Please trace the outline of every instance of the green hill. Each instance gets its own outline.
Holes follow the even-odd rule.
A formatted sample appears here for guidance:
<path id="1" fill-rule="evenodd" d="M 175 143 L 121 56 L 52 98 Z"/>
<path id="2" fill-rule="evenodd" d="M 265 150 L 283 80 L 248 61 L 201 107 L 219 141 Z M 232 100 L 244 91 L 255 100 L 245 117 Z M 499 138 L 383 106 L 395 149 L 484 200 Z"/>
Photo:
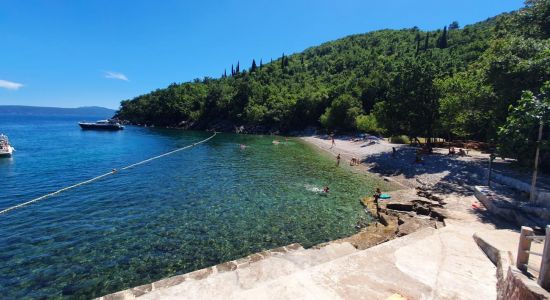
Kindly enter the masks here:
<path id="1" fill-rule="evenodd" d="M 173 126 L 185 121 L 197 128 L 203 129 L 220 124 L 246 125 L 245 127 L 259 126 L 268 131 L 298 129 L 308 126 L 321 126 L 319 119 L 337 98 L 346 95 L 350 95 L 361 112 L 368 113 L 376 102 L 383 100 L 389 88 L 391 76 L 398 63 L 414 58 L 423 59 L 428 56 L 439 65 L 440 72 L 444 75 L 463 70 L 480 56 L 487 47 L 494 21 L 492 20 L 461 29 L 449 30 L 448 47 L 444 49 L 437 48 L 437 40 L 442 36 L 442 31 L 424 32 L 417 29 L 391 30 L 382 30 L 364 34 L 350 36 L 307 49 L 301 53 L 282 57 L 275 61 L 263 64 L 257 61 L 255 70 L 236 65 L 233 73 L 218 79 L 207 78 L 169 86 L 121 103 L 120 116 L 135 123 Z M 334 122 L 331 127 L 351 129 L 352 124 Z"/>
<path id="2" fill-rule="evenodd" d="M 390 135 L 405 134 L 411 136 L 475 139 L 492 142 L 502 141 L 500 150 L 521 159 L 518 150 L 505 148 L 521 138 L 512 133 L 521 130 L 529 138 L 528 147 L 520 150 L 530 154 L 533 148 L 532 133 L 526 124 L 536 124 L 535 120 L 523 120 L 524 129 L 514 129 L 513 115 L 509 107 L 519 105 L 524 91 L 540 94 L 544 83 L 550 79 L 549 0 L 527 0 L 525 8 L 518 12 L 503 14 L 479 23 L 459 28 L 456 22 L 437 31 L 423 31 L 416 28 L 397 30 L 382 30 L 347 37 L 307 49 L 303 52 L 281 57 L 275 61 L 267 63 L 255 61 L 246 69 L 238 63 L 218 79 L 208 78 L 169 86 L 121 103 L 119 117 L 134 123 L 202 129 L 233 130 L 235 126 L 244 126 L 246 132 L 288 132 L 312 126 L 333 130 L 352 131 L 358 130 Z"/>

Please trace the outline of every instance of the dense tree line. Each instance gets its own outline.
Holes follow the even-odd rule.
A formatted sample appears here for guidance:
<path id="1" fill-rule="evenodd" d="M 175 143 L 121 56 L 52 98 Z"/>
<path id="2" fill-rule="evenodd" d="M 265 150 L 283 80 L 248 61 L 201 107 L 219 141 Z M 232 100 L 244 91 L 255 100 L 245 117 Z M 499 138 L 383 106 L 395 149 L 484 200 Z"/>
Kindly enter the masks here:
<path id="1" fill-rule="evenodd" d="M 265 64 L 253 60 L 250 69 L 242 69 L 239 61 L 228 76 L 225 70 L 219 79 L 206 78 L 169 86 L 129 100 L 122 101 L 118 116 L 137 124 L 151 124 L 163 126 L 181 126 L 200 129 L 229 129 L 242 125 L 254 131 L 274 131 L 287 132 L 313 126 L 330 130 L 353 131 L 357 130 L 386 135 L 407 135 L 411 137 L 443 137 L 449 139 L 472 139 L 490 142 L 498 146 L 502 155 L 518 158 L 528 164 L 534 151 L 541 112 L 525 119 L 521 114 L 540 106 L 531 103 L 548 103 L 548 83 L 550 75 L 550 0 L 527 0 L 524 9 L 461 28 L 456 21 L 439 30 L 425 32 L 415 28 L 399 30 L 383 30 L 351 36 L 315 47 L 293 55 L 283 55 L 278 59 Z M 543 149 L 543 160 L 550 161 L 548 139 L 550 127 L 546 122 Z"/>

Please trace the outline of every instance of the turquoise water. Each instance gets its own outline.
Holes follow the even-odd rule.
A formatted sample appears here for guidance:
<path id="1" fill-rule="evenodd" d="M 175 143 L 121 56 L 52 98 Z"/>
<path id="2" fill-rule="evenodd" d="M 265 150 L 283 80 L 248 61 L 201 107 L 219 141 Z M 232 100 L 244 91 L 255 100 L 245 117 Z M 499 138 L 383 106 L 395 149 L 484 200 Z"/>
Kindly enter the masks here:
<path id="1" fill-rule="evenodd" d="M 336 168 L 333 160 L 319 154 L 309 146 L 292 138 L 286 144 L 272 145 L 272 137 L 220 134 L 207 143 L 117 174 L 0 216 L 0 297 L 8 299 L 36 298 L 91 298 L 241 257 L 251 253 L 297 242 L 307 247 L 329 240 L 353 234 L 358 220 L 367 218 L 358 200 L 375 189 L 378 182 L 343 168 Z M 0 210 L 109 171 L 204 139 L 209 133 L 133 127 L 117 132 L 81 131 L 76 124 L 78 120 L 68 117 L 25 117 L 1 116 L 0 131 L 7 134 L 17 151 L 12 159 L 0 159 Z M 328 196 L 322 196 L 316 191 L 328 184 L 332 190 Z M 241 143 L 249 146 L 244 149 L 238 147 Z"/>

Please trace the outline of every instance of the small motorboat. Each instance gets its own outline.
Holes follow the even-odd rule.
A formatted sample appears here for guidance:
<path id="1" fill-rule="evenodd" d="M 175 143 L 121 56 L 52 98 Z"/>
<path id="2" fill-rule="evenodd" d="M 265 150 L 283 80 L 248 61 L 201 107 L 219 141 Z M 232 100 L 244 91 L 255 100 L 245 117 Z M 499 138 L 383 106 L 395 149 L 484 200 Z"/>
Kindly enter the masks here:
<path id="1" fill-rule="evenodd" d="M 0 134 L 0 157 L 11 157 L 13 152 L 15 150 L 10 144 L 7 136 Z"/>
<path id="2" fill-rule="evenodd" d="M 87 130 L 120 130 L 124 129 L 124 125 L 123 127 L 117 120 L 111 120 L 113 119 L 109 120 L 101 120 L 94 122 L 79 122 L 79 125 L 82 129 Z"/>

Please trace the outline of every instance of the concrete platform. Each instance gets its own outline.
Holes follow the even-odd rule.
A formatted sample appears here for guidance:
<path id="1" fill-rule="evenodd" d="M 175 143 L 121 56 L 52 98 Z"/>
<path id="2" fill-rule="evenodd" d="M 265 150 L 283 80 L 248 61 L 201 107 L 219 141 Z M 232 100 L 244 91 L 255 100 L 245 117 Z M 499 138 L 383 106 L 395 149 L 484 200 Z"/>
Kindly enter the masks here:
<path id="1" fill-rule="evenodd" d="M 472 238 L 472 230 L 451 224 L 443 229 L 428 228 L 368 249 L 359 251 L 347 244 L 331 244 L 321 249 L 299 249 L 257 261 L 245 268 L 224 272 L 213 271 L 204 277 L 190 278 L 176 285 L 155 289 L 141 295 L 119 292 L 103 299 L 132 299 L 138 297 L 144 299 L 338 299 L 385 299 L 397 293 L 408 299 L 496 299 L 496 268 L 475 243 Z"/>

